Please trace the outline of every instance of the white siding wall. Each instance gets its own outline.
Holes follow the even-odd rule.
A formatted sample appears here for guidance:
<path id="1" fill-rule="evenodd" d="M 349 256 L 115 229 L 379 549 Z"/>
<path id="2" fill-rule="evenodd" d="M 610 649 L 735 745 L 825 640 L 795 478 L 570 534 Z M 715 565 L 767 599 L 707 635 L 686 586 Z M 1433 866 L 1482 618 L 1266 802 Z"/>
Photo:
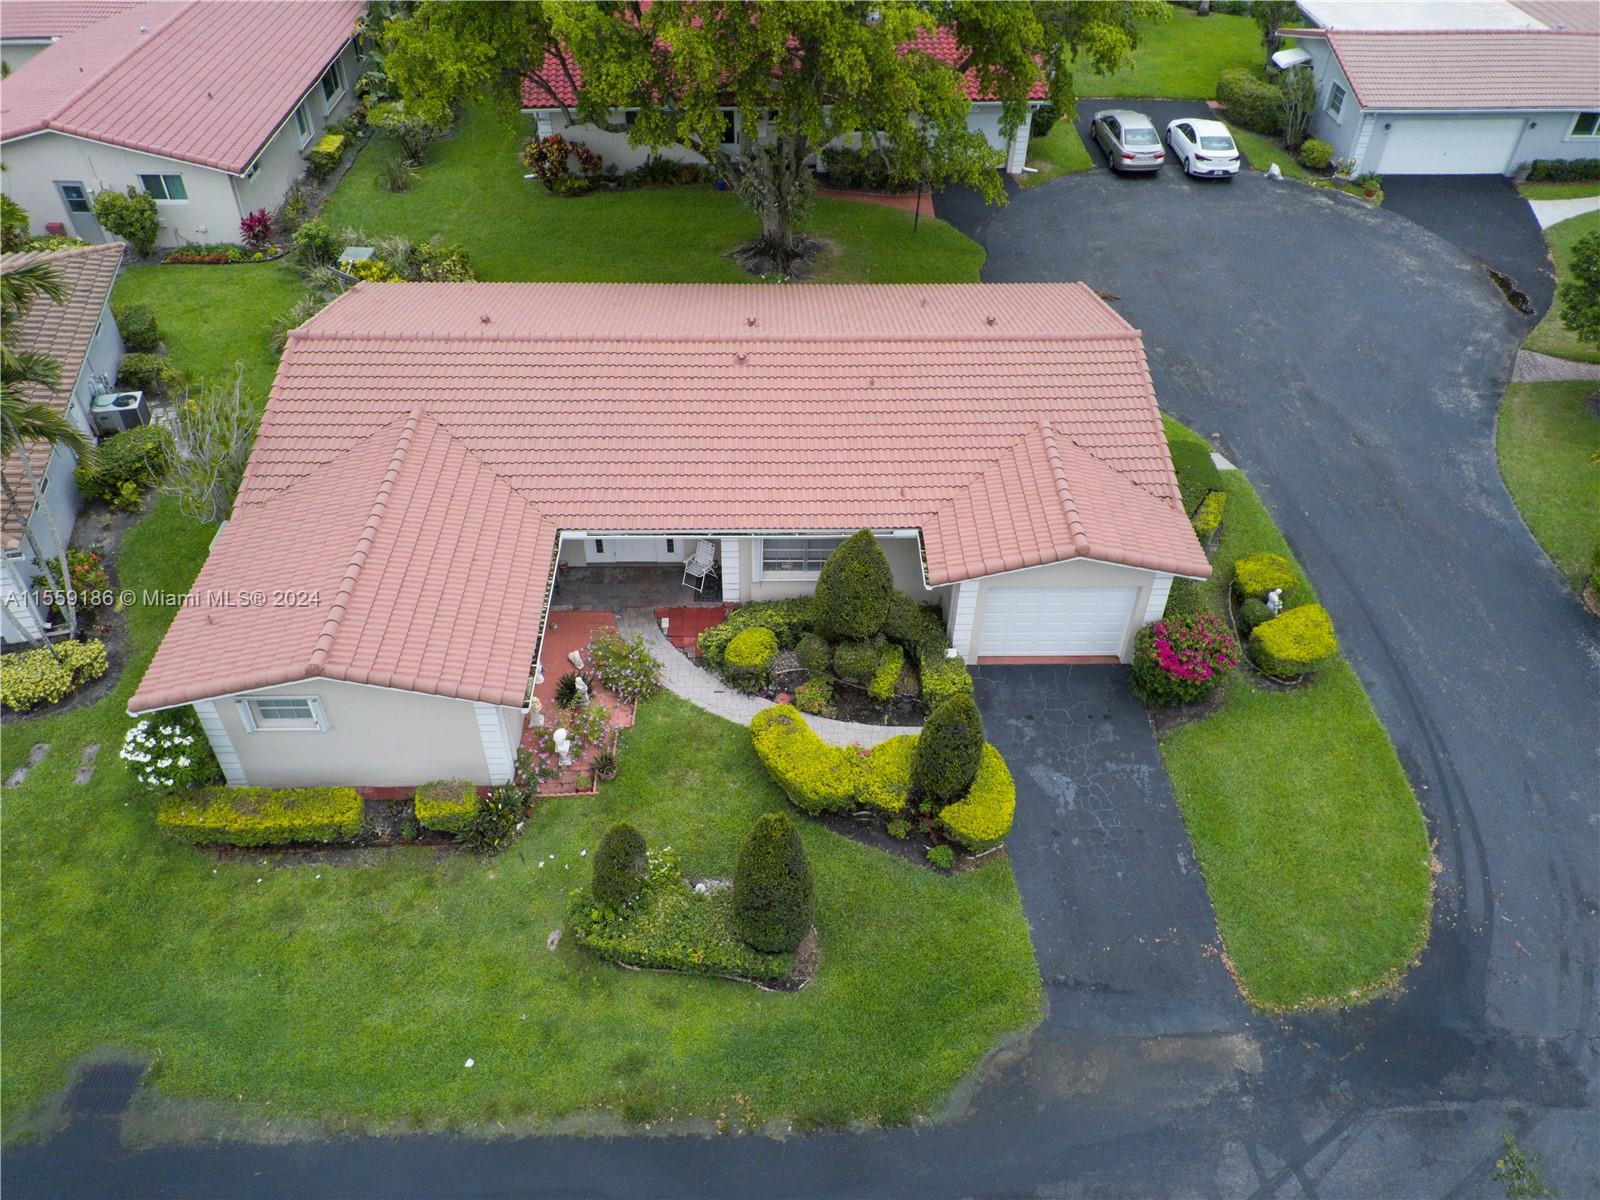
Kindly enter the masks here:
<path id="1" fill-rule="evenodd" d="M 217 703 L 213 701 L 201 701 L 192 705 L 223 771 L 226 782 L 233 786 L 246 786 L 248 782 L 234 744 L 221 718 Z"/>
<path id="2" fill-rule="evenodd" d="M 303 147 L 292 113 L 285 113 L 283 126 L 258 157 L 257 170 L 251 178 L 235 180 L 240 214 L 246 214 L 261 208 L 275 211 L 292 183 L 306 171 L 303 154 L 322 134 L 328 125 L 342 119 L 353 105 L 353 86 L 362 68 L 353 46 L 348 46 L 339 58 L 345 89 L 329 112 L 325 108 L 319 83 L 302 102 L 312 132 Z"/>

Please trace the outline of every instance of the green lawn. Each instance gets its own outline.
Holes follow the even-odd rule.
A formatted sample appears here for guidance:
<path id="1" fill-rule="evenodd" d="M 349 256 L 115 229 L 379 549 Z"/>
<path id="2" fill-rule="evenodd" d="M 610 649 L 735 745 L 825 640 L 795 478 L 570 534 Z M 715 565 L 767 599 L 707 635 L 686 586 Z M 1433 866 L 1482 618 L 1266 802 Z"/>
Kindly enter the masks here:
<path id="1" fill-rule="evenodd" d="M 1256 686 L 1242 668 L 1233 675 L 1220 711 L 1162 738 L 1161 750 L 1213 902 L 1229 961 L 1248 999 L 1269 1010 L 1344 1004 L 1365 998 L 1393 983 L 1414 961 L 1426 941 L 1431 903 L 1430 851 L 1422 815 L 1391 743 L 1352 668 L 1341 659 L 1302 689 L 1275 692 Z M 1222 542 L 1213 556 L 1215 572 L 1204 588 L 1211 606 L 1222 613 L 1234 558 L 1266 549 L 1294 558 L 1253 488 L 1239 471 L 1222 473 L 1228 498 Z M 1169 420 L 1168 439 L 1196 437 Z"/>
<path id="2" fill-rule="evenodd" d="M 1560 302 L 1559 296 L 1524 344 L 1526 349 L 1571 360 L 1600 363 L 1600 346 L 1582 344 L 1562 323 L 1559 314 Z M 1559 279 L 1572 246 L 1583 235 L 1600 230 L 1600 210 L 1566 220 L 1546 229 L 1545 235 L 1555 262 Z"/>
<path id="3" fill-rule="evenodd" d="M 1022 175 L 1021 185 L 1026 188 L 1035 187 L 1064 174 L 1090 170 L 1094 164 L 1073 120 L 1061 119 L 1056 121 L 1047 137 L 1031 140 L 1029 146 L 1029 165 L 1037 168 L 1037 173 Z"/>
<path id="4" fill-rule="evenodd" d="M 1600 197 L 1600 180 L 1586 182 L 1524 182 L 1516 185 L 1523 196 L 1531 200 L 1546 200 Z"/>
<path id="5" fill-rule="evenodd" d="M 113 296 L 114 304 L 146 303 L 153 308 L 173 365 L 187 376 L 192 387 L 202 382 L 231 384 L 237 362 L 245 364 L 245 389 L 264 400 L 276 371 L 277 359 L 270 346 L 273 322 L 289 311 L 304 289 L 297 275 L 283 262 L 256 264 L 210 265 L 149 265 L 129 267 L 118 279 Z"/>
<path id="6" fill-rule="evenodd" d="M 1242 152 L 1250 169 L 1263 173 L 1275 162 L 1279 165 L 1281 173 L 1287 178 L 1309 181 L 1314 177 L 1297 160 L 1278 138 L 1252 132 L 1234 124 L 1229 124 L 1228 128 L 1236 144 Z"/>
<path id="7" fill-rule="evenodd" d="M 1074 92 L 1081 97 L 1134 97 L 1180 99 L 1208 99 L 1214 97 L 1217 79 L 1222 70 L 1238 67 L 1259 71 L 1265 61 L 1265 50 L 1258 25 L 1250 17 L 1219 14 L 1202 18 L 1192 11 L 1173 6 L 1168 20 L 1144 25 L 1131 64 L 1109 75 L 1096 72 L 1083 65 L 1074 70 Z"/>
<path id="8" fill-rule="evenodd" d="M 1535 537 L 1575 588 L 1580 588 L 1589 571 L 1590 557 L 1600 540 L 1600 468 L 1592 460 L 1600 450 L 1600 418 L 1587 400 L 1597 389 L 1592 380 L 1512 385 L 1499 412 L 1497 448 L 1502 475 L 1512 499 Z"/>
<path id="9" fill-rule="evenodd" d="M 569 943 L 552 953 L 545 946 L 606 825 L 626 817 L 655 845 L 674 845 L 688 873 L 730 874 L 740 839 L 759 813 L 788 807 L 751 750 L 746 731 L 670 697 L 650 702 L 624 743 L 620 775 L 595 798 L 542 801 L 517 843 L 495 859 L 419 848 L 369 852 L 361 862 L 289 865 L 269 858 L 223 860 L 161 838 L 118 757 L 126 701 L 172 612 L 138 607 L 130 611 L 132 660 L 113 696 L 83 712 L 7 727 L 2 756 L 7 773 L 42 739 L 52 748 L 24 785 L 7 790 L 3 919 L 6 1037 L 2 1096 L 7 1130 L 25 1135 L 33 1107 L 66 1083 L 71 1063 L 111 1045 L 153 1058 L 162 1095 L 208 1102 L 231 1125 L 307 1116 L 335 1129 L 527 1123 L 616 1112 L 633 1121 L 668 1116 L 755 1123 L 790 1115 L 805 1125 L 904 1120 L 936 1106 L 998 1040 L 1040 1019 L 1041 987 L 1010 866 L 1003 860 L 948 878 L 799 821 L 816 876 L 822 958 L 816 983 L 799 994 L 773 994 L 725 981 L 626 971 L 591 960 Z M 129 534 L 120 563 L 124 586 L 184 589 L 198 568 L 213 530 L 182 518 L 168 499 Z M 102 745 L 90 785 L 71 784 L 82 746 Z"/>
<path id="10" fill-rule="evenodd" d="M 336 228 L 357 227 L 370 234 L 403 233 L 420 240 L 437 235 L 466 245 L 479 278 L 490 280 L 688 282 L 749 282 L 752 278 L 725 256 L 759 231 L 758 223 L 733 195 L 704 186 L 647 188 L 566 199 L 551 196 L 537 181 L 525 180 L 519 153 L 532 128 L 521 121 L 512 126 L 487 109 L 466 112 L 455 135 L 430 149 L 428 162 L 410 192 L 390 193 L 376 184 L 383 163 L 393 152 L 383 137 L 368 145 L 330 199 L 323 215 Z M 836 247 L 815 278 L 831 282 L 976 282 L 984 254 L 980 247 L 943 221 L 924 218 L 915 234 L 911 215 L 896 209 L 850 201 L 821 200 L 805 227 Z"/>

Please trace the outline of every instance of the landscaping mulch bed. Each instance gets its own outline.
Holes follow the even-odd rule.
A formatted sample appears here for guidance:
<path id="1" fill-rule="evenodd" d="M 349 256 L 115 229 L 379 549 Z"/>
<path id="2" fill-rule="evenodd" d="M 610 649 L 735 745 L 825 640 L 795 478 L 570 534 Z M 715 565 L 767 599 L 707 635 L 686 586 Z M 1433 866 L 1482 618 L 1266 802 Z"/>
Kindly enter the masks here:
<path id="1" fill-rule="evenodd" d="M 920 698 L 901 693 L 888 703 L 872 699 L 863 688 L 835 679 L 832 711 L 828 718 L 855 724 L 921 727 L 926 715 Z M 783 650 L 774 658 L 771 670 L 771 682 L 764 692 L 747 694 L 775 701 L 791 703 L 796 688 L 810 678 L 810 673 L 801 666 L 794 650 Z M 702 666 L 693 647 L 679 647 L 680 651 L 692 662 Z M 903 683 L 915 670 L 908 664 L 902 676 Z"/>
<path id="2" fill-rule="evenodd" d="M 1225 684 L 1201 700 L 1185 705 L 1147 707 L 1147 715 L 1158 741 L 1184 726 L 1202 720 L 1221 710 L 1225 706 Z"/>
<path id="3" fill-rule="evenodd" d="M 806 817 L 852 840 L 931 871 L 939 871 L 927 860 L 926 851 L 933 843 L 914 828 L 905 839 L 894 838 L 884 828 L 878 815 L 867 810 L 856 814 L 826 813 Z M 953 842 L 942 842 L 955 853 L 955 861 L 951 873 L 975 869 L 995 855 L 1004 853 L 1004 844 L 979 854 L 970 854 Z"/>

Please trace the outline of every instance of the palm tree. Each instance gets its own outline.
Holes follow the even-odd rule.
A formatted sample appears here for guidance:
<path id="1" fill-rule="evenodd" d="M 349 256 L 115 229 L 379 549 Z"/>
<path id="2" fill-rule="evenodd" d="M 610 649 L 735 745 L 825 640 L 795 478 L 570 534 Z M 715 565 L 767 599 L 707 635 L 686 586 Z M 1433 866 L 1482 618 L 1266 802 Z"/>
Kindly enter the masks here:
<path id="1" fill-rule="evenodd" d="M 16 455 L 28 480 L 36 504 L 43 496 L 26 446 L 32 441 L 65 446 L 82 456 L 92 453 L 92 444 L 65 416 L 46 403 L 29 400 L 22 390 L 25 385 L 54 394 L 61 386 L 59 364 L 44 355 L 13 345 L 15 325 L 35 300 L 42 297 L 60 304 L 69 292 L 58 268 L 43 260 L 0 275 L 0 317 L 4 322 L 4 334 L 0 338 L 0 464 Z M 44 574 L 51 591 L 64 596 L 69 631 L 76 629 L 76 615 L 65 545 L 48 505 L 40 505 L 57 552 L 54 570 L 36 542 L 26 515 L 22 517 L 23 535 L 34 560 Z M 7 505 L 20 513 L 15 494 L 1 471 L 0 482 Z M 8 562 L 16 584 L 16 567 Z"/>

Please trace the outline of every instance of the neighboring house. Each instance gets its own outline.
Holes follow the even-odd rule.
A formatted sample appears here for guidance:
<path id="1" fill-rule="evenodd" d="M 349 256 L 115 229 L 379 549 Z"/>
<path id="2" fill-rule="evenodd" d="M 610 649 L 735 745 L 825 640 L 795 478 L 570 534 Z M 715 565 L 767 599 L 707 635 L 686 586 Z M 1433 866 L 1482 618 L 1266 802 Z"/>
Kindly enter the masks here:
<path id="1" fill-rule="evenodd" d="M 129 704 L 134 714 L 194 703 L 231 783 L 403 786 L 451 776 L 495 783 L 510 776 L 557 570 L 582 573 L 594 562 L 654 562 L 675 581 L 698 539 L 717 543 L 724 601 L 808 594 L 829 551 L 858 527 L 876 531 L 901 589 L 944 610 L 955 648 L 971 661 L 1128 661 L 1136 630 L 1162 615 L 1173 576 L 1206 577 L 1211 568 L 1181 505 L 1140 335 L 1083 284 L 754 287 L 742 285 L 483 284 L 359 284 L 291 334 L 231 519 Z"/>
<path id="2" fill-rule="evenodd" d="M 142 0 L 9 0 L 0 10 L 0 62 L 6 75 L 15 71 L 57 40 L 116 13 L 137 6 Z"/>
<path id="3" fill-rule="evenodd" d="M 55 251 L 0 256 L 0 274 L 40 261 L 56 266 L 69 293 L 62 304 L 38 297 L 14 327 L 15 346 L 44 354 L 59 364 L 62 391 L 49 396 L 26 385 L 22 390 L 26 399 L 49 402 L 92 438 L 90 407 L 94 396 L 112 389 L 124 347 L 108 301 L 124 255 L 121 243 Z M 41 615 L 26 591 L 38 570 L 25 528 L 39 553 L 52 559 L 71 536 L 80 501 L 74 478 L 77 457 L 70 449 L 31 442 L 26 451 L 43 496 L 35 496 L 26 471 L 15 456 L 0 465 L 16 506 L 6 503 L 0 523 L 7 566 L 0 578 L 0 631 L 6 644 L 35 639 L 44 627 Z"/>
<path id="4" fill-rule="evenodd" d="M 53 226 L 92 242 L 107 237 L 92 214 L 96 192 L 137 186 L 156 198 L 161 220 L 160 244 L 238 241 L 241 217 L 260 208 L 274 210 L 304 169 L 303 153 L 328 125 L 347 113 L 359 67 L 351 38 L 363 5 L 353 0 L 295 4 L 286 0 L 242 0 L 238 3 L 155 2 L 107 7 L 110 14 L 61 36 L 9 77 L 0 93 L 0 136 L 6 169 L 0 176 L 0 188 L 28 211 L 38 234 Z M 47 5 L 8 0 L 0 20 L 10 22 Z"/>
<path id="5" fill-rule="evenodd" d="M 1600 158 L 1600 5 L 1588 0 L 1477 0 L 1459 5 L 1435 3 L 1360 4 L 1342 0 L 1309 0 L 1300 6 L 1319 28 L 1282 30 L 1307 54 L 1319 87 L 1310 134 L 1333 145 L 1335 157 L 1353 159 L 1357 171 L 1381 174 L 1512 174 L 1538 159 Z"/>
<path id="6" fill-rule="evenodd" d="M 581 85 L 581 72 L 552 53 L 547 57 L 537 79 L 525 79 L 522 86 L 522 113 L 535 117 L 537 136 L 542 138 L 554 133 L 582 142 L 601 154 L 606 164 L 625 172 L 641 165 L 653 156 L 684 162 L 701 162 L 701 156 L 682 146 L 665 146 L 654 152 L 648 146 L 630 147 L 626 134 L 587 124 L 570 125 L 566 110 L 574 110 L 578 99 L 574 83 Z M 968 128 L 982 134 L 993 149 L 1004 153 L 1004 171 L 1020 175 L 1026 162 L 1031 128 L 1026 118 L 1009 139 L 1002 133 L 1002 103 L 983 92 L 975 70 L 966 72 L 965 87 L 972 104 L 967 120 Z M 961 48 L 951 33 L 939 31 L 920 35 L 913 44 L 943 62 L 953 65 L 961 58 Z M 725 109 L 728 144 L 732 145 L 741 132 L 741 115 L 732 107 Z M 635 109 L 616 109 L 608 113 L 611 123 L 631 126 Z M 1042 80 L 1030 90 L 1030 110 L 1044 103 L 1048 91 Z"/>

